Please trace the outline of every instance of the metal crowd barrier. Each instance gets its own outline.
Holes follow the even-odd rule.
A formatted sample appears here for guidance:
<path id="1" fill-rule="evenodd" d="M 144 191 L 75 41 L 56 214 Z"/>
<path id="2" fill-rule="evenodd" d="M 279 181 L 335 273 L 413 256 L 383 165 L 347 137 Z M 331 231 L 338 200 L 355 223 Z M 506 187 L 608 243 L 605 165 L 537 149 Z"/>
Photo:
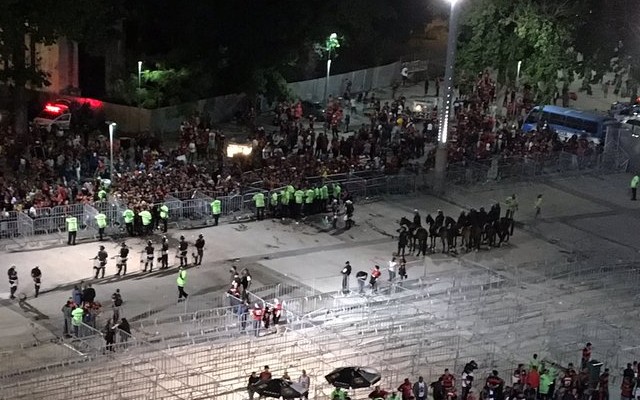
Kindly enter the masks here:
<path id="1" fill-rule="evenodd" d="M 128 206 L 121 200 L 113 196 L 108 199 L 90 204 L 76 204 L 38 209 L 35 215 L 30 215 L 26 212 L 11 211 L 0 214 L 0 238 L 22 238 L 26 240 L 34 235 L 61 234 L 66 232 L 66 219 L 69 214 L 78 218 L 79 236 L 89 234 L 94 236 L 98 229 L 95 217 L 100 211 L 107 216 L 108 234 L 116 228 L 121 229 L 124 224 L 122 215 Z M 223 195 L 215 191 L 190 191 L 176 192 L 166 195 L 162 204 L 169 207 L 169 221 L 179 224 L 185 221 L 202 221 L 204 225 L 212 220 L 211 204 L 215 197 L 221 201 L 221 220 L 234 220 L 255 213 L 254 195 L 261 191 L 265 197 L 265 207 L 269 207 L 271 194 L 275 192 L 280 193 L 284 187 L 269 190 L 249 188 L 242 194 Z M 317 183 L 325 182 L 331 190 L 334 183 L 339 183 L 345 192 L 349 192 L 356 200 L 388 194 L 399 194 L 408 193 L 417 189 L 416 179 L 415 175 L 376 176 L 370 171 L 362 171 L 362 173 L 344 174 L 339 174 L 322 177 L 313 177 L 308 181 Z"/>

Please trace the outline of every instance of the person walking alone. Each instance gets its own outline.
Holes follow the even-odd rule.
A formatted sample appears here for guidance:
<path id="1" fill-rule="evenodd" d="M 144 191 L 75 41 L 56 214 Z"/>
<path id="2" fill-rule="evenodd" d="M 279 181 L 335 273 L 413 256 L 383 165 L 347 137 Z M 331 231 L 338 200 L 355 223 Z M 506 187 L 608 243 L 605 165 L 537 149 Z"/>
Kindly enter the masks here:
<path id="1" fill-rule="evenodd" d="M 632 179 L 630 185 L 632 197 L 631 198 L 632 202 L 637 200 L 636 196 L 637 194 L 637 187 L 640 182 L 640 176 L 637 174 L 635 174 Z"/>
<path id="2" fill-rule="evenodd" d="M 348 260 L 345 264 L 345 265 L 341 271 L 342 277 L 342 294 L 346 296 L 349 292 L 349 277 L 351 273 L 352 269 L 352 268 L 349 261 Z"/>
<path id="3" fill-rule="evenodd" d="M 537 219 L 541 212 L 542 198 L 542 194 L 539 194 L 536 199 L 534 204 L 535 212 L 534 219 Z"/>
<path id="4" fill-rule="evenodd" d="M 188 295 L 185 291 L 184 288 L 186 284 L 187 278 L 187 272 L 184 268 L 184 266 L 180 266 L 179 269 L 177 280 L 176 279 L 178 290 L 179 296 L 178 301 L 180 302 L 184 297 L 185 301 L 188 297 Z"/>
<path id="5" fill-rule="evenodd" d="M 31 271 L 31 275 L 34 282 L 35 294 L 36 299 L 38 297 L 41 285 L 41 281 L 42 275 L 41 271 L 39 268 L 39 266 L 35 266 Z"/>
<path id="6" fill-rule="evenodd" d="M 17 290 L 18 286 L 18 276 L 15 265 L 14 265 L 9 268 L 8 273 L 8 278 L 10 289 L 10 299 L 15 299 L 15 294 Z"/>

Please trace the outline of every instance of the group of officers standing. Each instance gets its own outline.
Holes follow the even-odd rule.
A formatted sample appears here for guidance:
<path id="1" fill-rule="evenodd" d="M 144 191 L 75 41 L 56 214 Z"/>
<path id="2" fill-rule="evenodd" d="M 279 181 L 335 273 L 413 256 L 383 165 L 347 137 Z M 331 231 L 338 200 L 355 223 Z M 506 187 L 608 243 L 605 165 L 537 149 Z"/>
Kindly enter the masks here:
<path id="1" fill-rule="evenodd" d="M 140 261 L 144 266 L 143 272 L 152 272 L 156 262 L 160 262 L 160 269 L 165 269 L 169 268 L 169 244 L 167 236 L 163 236 L 159 248 L 159 254 L 156 258 L 156 247 L 152 240 L 148 240 L 142 252 Z M 94 279 L 104 278 L 107 262 L 109 258 L 108 254 L 103 245 L 101 245 L 97 254 L 92 260 L 94 260 Z M 124 241 L 119 247 L 118 255 L 111 258 L 116 258 L 117 276 L 126 275 L 127 271 L 127 265 L 130 249 Z M 176 256 L 180 261 L 180 267 L 184 267 L 188 266 L 188 251 L 189 245 L 184 236 L 181 236 L 176 250 Z M 201 265 L 204 252 L 205 240 L 201 233 L 194 243 L 195 251 L 192 255 L 193 259 L 193 265 L 197 266 Z"/>
<path id="2" fill-rule="evenodd" d="M 332 183 L 331 188 L 325 182 L 306 189 L 300 188 L 296 188 L 290 184 L 278 191 L 275 190 L 270 193 L 268 199 L 263 192 L 255 193 L 252 199 L 256 209 L 256 218 L 260 220 L 264 219 L 267 199 L 271 216 L 275 218 L 292 218 L 297 219 L 307 216 L 322 213 L 326 211 L 331 199 L 337 200 L 341 199 L 342 193 L 342 188 L 339 183 Z M 212 203 L 212 211 L 215 217 L 214 207 L 214 203 Z"/>

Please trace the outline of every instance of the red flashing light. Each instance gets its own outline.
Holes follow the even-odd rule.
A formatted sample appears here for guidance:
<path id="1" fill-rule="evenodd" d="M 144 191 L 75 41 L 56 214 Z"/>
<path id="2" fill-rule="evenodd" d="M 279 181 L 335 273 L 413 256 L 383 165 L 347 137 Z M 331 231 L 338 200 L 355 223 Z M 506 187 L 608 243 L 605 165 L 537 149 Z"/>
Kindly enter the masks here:
<path id="1" fill-rule="evenodd" d="M 46 111 L 51 113 L 58 114 L 62 112 L 62 107 L 55 105 L 50 104 L 46 104 L 45 107 L 45 109 Z"/>

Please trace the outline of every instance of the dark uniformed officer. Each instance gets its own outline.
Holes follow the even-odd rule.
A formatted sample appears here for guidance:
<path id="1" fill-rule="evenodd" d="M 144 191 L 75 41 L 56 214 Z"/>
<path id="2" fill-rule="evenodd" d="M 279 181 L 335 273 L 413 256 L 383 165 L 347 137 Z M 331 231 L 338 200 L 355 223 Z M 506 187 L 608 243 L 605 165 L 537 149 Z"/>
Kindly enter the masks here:
<path id="1" fill-rule="evenodd" d="M 15 266 L 11 266 L 8 271 L 8 277 L 10 288 L 10 299 L 15 299 L 15 294 L 17 290 L 18 284 L 18 275 Z"/>
<path id="2" fill-rule="evenodd" d="M 41 285 L 41 280 L 42 274 L 40 268 L 39 270 L 39 266 L 35 266 L 31 271 L 31 275 L 34 282 L 35 294 L 36 299 L 38 297 Z"/>
<path id="3" fill-rule="evenodd" d="M 201 265 L 203 257 L 203 252 L 205 244 L 205 241 L 202 234 L 201 233 L 195 243 L 195 245 L 197 252 L 194 256 L 194 265 Z"/>
<path id="4" fill-rule="evenodd" d="M 164 236 L 162 240 L 161 255 L 161 269 L 164 269 L 168 268 L 168 255 L 169 249 L 168 240 L 166 236 Z"/>
<path id="5" fill-rule="evenodd" d="M 127 269 L 127 263 L 129 251 L 129 249 L 126 245 L 126 243 L 122 242 L 121 246 L 118 259 L 116 265 L 118 269 L 118 271 L 116 275 L 120 275 L 122 272 L 122 275 L 126 275 Z"/>
<path id="6" fill-rule="evenodd" d="M 186 266 L 188 263 L 187 257 L 188 251 L 188 244 L 186 241 L 184 236 L 180 236 L 179 248 L 179 252 L 178 256 L 180 259 L 180 266 Z"/>
<path id="7" fill-rule="evenodd" d="M 108 254 L 105 250 L 105 246 L 100 246 L 98 254 L 92 259 L 98 260 L 98 264 L 94 265 L 95 275 L 95 279 L 98 279 L 99 277 L 104 278 L 105 273 Z"/>
<path id="8" fill-rule="evenodd" d="M 146 258 L 143 271 L 143 272 L 147 272 L 147 267 L 149 267 L 149 272 L 152 272 L 153 268 L 154 256 L 155 249 L 151 240 L 148 240 L 146 248 L 145 246 Z"/>

